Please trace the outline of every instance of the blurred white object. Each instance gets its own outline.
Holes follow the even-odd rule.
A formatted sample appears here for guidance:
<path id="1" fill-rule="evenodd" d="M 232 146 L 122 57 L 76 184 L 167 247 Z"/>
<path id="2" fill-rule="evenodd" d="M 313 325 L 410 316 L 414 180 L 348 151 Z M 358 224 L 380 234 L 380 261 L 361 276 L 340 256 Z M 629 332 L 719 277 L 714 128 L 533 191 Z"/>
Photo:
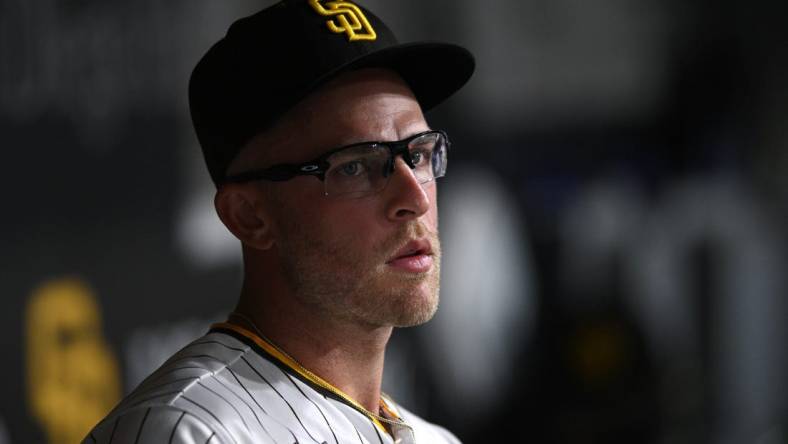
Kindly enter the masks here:
<path id="1" fill-rule="evenodd" d="M 213 189 L 205 187 L 199 187 L 183 200 L 176 219 L 175 236 L 178 248 L 185 260 L 191 264 L 200 268 L 212 268 L 232 264 L 241 264 L 241 247 L 240 243 L 223 224 L 216 213 L 213 203 Z"/>
<path id="2" fill-rule="evenodd" d="M 9 444 L 11 443 L 10 439 L 8 435 L 7 429 L 3 420 L 1 418 L 0 421 L 0 444 Z"/>
<path id="3" fill-rule="evenodd" d="M 441 235 L 443 252 L 440 308 L 435 318 L 423 327 L 425 346 L 430 356 L 428 364 L 432 368 L 440 395 L 450 405 L 473 405 L 473 409 L 456 408 L 450 411 L 467 424 L 480 423 L 507 394 L 515 358 L 533 329 L 535 317 L 534 277 L 523 223 L 517 210 L 519 206 L 508 194 L 499 177 L 482 169 L 458 169 L 453 170 L 451 182 L 442 182 L 440 193 Z"/>

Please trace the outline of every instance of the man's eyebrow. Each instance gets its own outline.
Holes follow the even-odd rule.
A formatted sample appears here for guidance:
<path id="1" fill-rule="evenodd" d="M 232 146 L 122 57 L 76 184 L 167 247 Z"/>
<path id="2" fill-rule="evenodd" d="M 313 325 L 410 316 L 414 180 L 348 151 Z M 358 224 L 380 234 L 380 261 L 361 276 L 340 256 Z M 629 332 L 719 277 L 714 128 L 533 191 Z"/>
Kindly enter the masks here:
<path id="1" fill-rule="evenodd" d="M 371 138 L 349 138 L 347 143 L 343 143 L 336 146 L 341 146 L 367 142 L 394 142 L 406 139 L 413 136 L 426 131 L 430 131 L 433 129 L 428 125 L 423 125 L 422 122 L 417 122 L 415 121 L 405 125 L 405 130 L 397 132 L 396 138 L 375 137 Z"/>

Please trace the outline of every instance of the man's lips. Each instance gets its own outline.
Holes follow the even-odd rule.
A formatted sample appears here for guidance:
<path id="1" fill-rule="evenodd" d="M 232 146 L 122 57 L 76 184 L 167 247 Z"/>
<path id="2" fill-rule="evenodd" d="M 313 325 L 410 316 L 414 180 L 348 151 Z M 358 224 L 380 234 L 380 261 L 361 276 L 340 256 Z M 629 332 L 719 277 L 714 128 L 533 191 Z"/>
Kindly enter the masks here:
<path id="1" fill-rule="evenodd" d="M 407 272 L 418 273 L 426 272 L 430 270 L 433 264 L 433 258 L 431 245 L 429 241 L 424 239 L 420 240 L 413 240 L 397 251 L 389 261 L 387 261 L 387 265 Z"/>

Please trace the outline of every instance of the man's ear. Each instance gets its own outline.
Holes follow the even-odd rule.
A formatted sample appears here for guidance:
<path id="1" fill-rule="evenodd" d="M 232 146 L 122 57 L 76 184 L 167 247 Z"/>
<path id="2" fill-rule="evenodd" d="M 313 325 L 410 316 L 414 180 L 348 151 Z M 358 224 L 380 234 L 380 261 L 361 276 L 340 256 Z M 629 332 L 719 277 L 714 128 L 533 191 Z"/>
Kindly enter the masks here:
<path id="1" fill-rule="evenodd" d="M 222 185 L 217 191 L 214 201 L 215 207 L 222 222 L 242 243 L 258 250 L 266 250 L 272 247 L 274 243 L 274 237 L 272 231 L 271 221 L 266 211 L 265 196 L 260 190 L 248 184 L 232 184 Z"/>

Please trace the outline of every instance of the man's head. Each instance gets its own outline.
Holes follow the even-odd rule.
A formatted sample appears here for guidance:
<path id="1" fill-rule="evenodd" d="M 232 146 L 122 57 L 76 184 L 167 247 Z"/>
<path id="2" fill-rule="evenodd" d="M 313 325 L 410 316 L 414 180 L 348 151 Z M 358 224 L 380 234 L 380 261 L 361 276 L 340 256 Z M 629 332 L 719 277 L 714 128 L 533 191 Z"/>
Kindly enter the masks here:
<path id="1" fill-rule="evenodd" d="M 375 193 L 362 196 L 325 196 L 325 183 L 315 176 L 305 175 L 279 182 L 251 182 L 227 184 L 219 189 L 216 200 L 217 208 L 225 224 L 245 244 L 247 259 L 261 255 L 268 256 L 267 264 L 276 264 L 290 292 L 308 304 L 336 318 L 373 325 L 413 325 L 429 320 L 437 307 L 440 253 L 437 231 L 436 187 L 433 180 L 422 185 L 402 157 L 397 157 L 385 187 Z M 408 85 L 393 71 L 379 69 L 367 69 L 345 73 L 331 81 L 301 102 L 271 130 L 257 136 L 243 149 L 229 169 L 232 174 L 283 164 L 301 163 L 339 146 L 368 141 L 396 141 L 429 130 L 420 107 Z"/>
<path id="2" fill-rule="evenodd" d="M 376 326 L 413 325 L 429 320 L 437 307 L 440 254 L 434 177 L 442 174 L 448 142 L 444 133 L 430 130 L 421 111 L 438 103 L 465 83 L 473 69 L 473 59 L 467 51 L 454 45 L 438 44 L 399 45 L 383 23 L 367 11 L 345 1 L 287 0 L 234 24 L 226 37 L 211 49 L 195 69 L 190 86 L 192 115 L 211 175 L 218 187 L 216 207 L 224 223 L 243 242 L 247 276 L 264 273 L 268 284 L 291 295 L 303 305 L 335 319 Z M 289 43 L 282 29 L 297 33 Z M 400 143 L 361 144 L 369 141 Z"/>

